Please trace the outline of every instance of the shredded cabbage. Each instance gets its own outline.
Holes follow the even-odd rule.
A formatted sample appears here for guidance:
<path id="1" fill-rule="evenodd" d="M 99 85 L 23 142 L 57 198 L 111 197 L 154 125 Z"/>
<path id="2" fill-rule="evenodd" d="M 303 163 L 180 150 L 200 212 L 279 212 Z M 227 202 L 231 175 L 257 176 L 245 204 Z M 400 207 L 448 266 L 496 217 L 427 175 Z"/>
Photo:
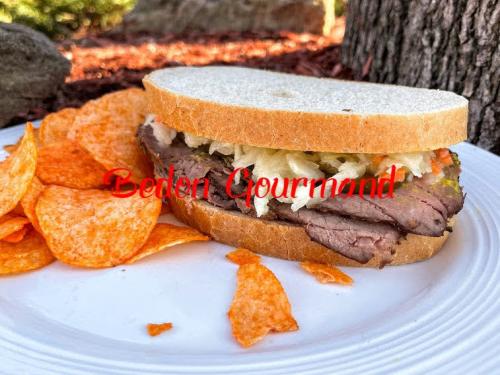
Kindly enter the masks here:
<path id="1" fill-rule="evenodd" d="M 404 167 L 408 169 L 413 176 L 420 177 L 424 174 L 432 171 L 431 165 L 431 161 L 433 154 L 432 150 L 428 152 L 419 152 L 407 153 L 389 154 L 380 164 L 378 170 L 378 174 L 380 174 L 391 168 L 392 164 L 396 166 L 396 168 Z"/>
<path id="2" fill-rule="evenodd" d="M 210 155 L 214 153 L 214 152 L 218 152 L 223 155 L 231 155 L 235 153 L 234 149 L 234 145 L 217 141 L 211 141 L 209 148 L 209 153 Z"/>
<path id="3" fill-rule="evenodd" d="M 198 136 L 196 136 L 190 133 L 184 132 L 184 139 L 187 146 L 191 148 L 196 148 L 206 144 L 210 143 L 210 140 L 206 138 Z"/>
<path id="4" fill-rule="evenodd" d="M 152 127 L 155 138 L 160 140 L 167 145 L 171 144 L 177 133 L 174 129 L 169 128 L 156 121 L 155 116 L 150 114 L 146 116 L 144 123 L 145 125 L 149 125 Z"/>
<path id="5" fill-rule="evenodd" d="M 377 176 L 390 172 L 393 165 L 398 169 L 404 168 L 407 180 L 411 180 L 415 176 L 420 177 L 432 171 L 431 160 L 435 154 L 431 151 L 382 155 L 364 154 L 344 154 L 317 152 L 306 152 L 272 149 L 226 143 L 197 136 L 184 132 L 185 143 L 192 148 L 209 145 L 209 154 L 216 152 L 226 156 L 233 155 L 232 167 L 236 168 L 253 167 L 252 176 L 254 180 L 265 177 L 272 181 L 276 178 L 278 182 L 276 192 L 278 196 L 285 190 L 284 178 L 298 178 L 305 177 L 309 183 L 311 179 L 330 178 L 336 179 L 338 188 L 341 181 L 347 178 L 354 179 L 362 177 L 367 173 Z M 274 198 L 270 193 L 266 196 L 261 198 L 254 196 L 254 205 L 258 218 L 268 212 L 268 202 L 272 199 L 291 204 L 291 209 L 295 211 L 305 206 L 310 207 L 329 198 L 333 184 L 328 183 L 322 198 L 321 195 L 321 186 L 315 187 L 312 199 L 309 195 L 310 186 L 299 185 L 296 191 L 296 197 L 292 199 L 290 190 L 287 198 Z M 237 185 L 240 181 L 240 176 L 236 175 L 234 180 Z M 374 163 L 375 158 L 382 159 L 379 163 Z M 148 116 L 149 121 L 155 121 Z M 174 137 L 176 132 L 172 130 Z M 292 186 L 288 186 L 289 191 Z"/>

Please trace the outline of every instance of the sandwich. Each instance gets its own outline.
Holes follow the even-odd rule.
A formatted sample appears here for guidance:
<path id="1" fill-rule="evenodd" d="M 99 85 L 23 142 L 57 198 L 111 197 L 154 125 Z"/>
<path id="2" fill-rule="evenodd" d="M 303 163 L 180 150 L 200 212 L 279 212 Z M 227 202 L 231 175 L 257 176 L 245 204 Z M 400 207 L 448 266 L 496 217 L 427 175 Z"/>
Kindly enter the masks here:
<path id="1" fill-rule="evenodd" d="M 188 178 L 208 182 L 181 197 L 169 193 L 167 199 L 173 213 L 178 219 L 223 243 L 271 256 L 298 261 L 310 261 L 336 265 L 378 267 L 411 263 L 427 259 L 439 251 L 452 231 L 456 214 L 463 208 L 464 194 L 459 184 L 460 164 L 458 156 L 448 147 L 467 138 L 468 101 L 461 96 L 445 91 L 301 76 L 240 67 L 212 66 L 208 67 L 175 67 L 152 72 L 144 80 L 150 114 L 138 132 L 139 143 L 154 164 L 156 178 L 165 178 L 170 172 L 174 179 Z M 378 195 L 369 186 L 359 187 L 354 184 L 363 179 L 374 181 L 387 180 Z M 254 183 L 264 178 L 275 183 L 273 192 L 258 194 Z M 290 195 L 288 179 L 303 181 Z M 346 180 L 354 183 L 350 185 L 333 183 Z"/>

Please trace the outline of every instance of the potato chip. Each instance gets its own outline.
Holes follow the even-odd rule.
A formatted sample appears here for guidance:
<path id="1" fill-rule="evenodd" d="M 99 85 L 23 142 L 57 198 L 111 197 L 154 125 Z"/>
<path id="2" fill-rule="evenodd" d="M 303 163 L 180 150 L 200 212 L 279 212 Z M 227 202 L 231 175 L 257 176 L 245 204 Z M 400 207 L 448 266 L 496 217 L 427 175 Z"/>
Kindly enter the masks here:
<path id="1" fill-rule="evenodd" d="M 249 250 L 242 248 L 237 248 L 231 252 L 227 254 L 226 253 L 226 258 L 232 262 L 236 264 L 241 265 L 252 263 L 260 263 L 260 256 L 254 253 Z"/>
<path id="2" fill-rule="evenodd" d="M 79 190 L 52 185 L 45 188 L 38 200 L 36 207 L 36 213 L 42 233 L 54 255 L 61 261 L 71 265 L 97 268 L 114 266 L 122 263 L 134 255 L 143 246 L 156 223 L 161 209 L 161 202 L 157 197 L 143 198 L 136 194 L 127 198 L 114 197 L 111 192 L 99 190 Z"/>
<path id="3" fill-rule="evenodd" d="M 40 126 L 40 133 L 39 131 L 40 143 L 42 146 L 46 146 L 50 144 L 66 140 L 68 131 L 69 131 L 78 112 L 78 110 L 74 108 L 66 108 L 57 112 L 47 115 L 43 120 Z"/>
<path id="4" fill-rule="evenodd" d="M 279 332 L 294 331 L 299 328 L 291 312 L 291 307 L 286 294 L 280 282 L 270 270 L 258 263 L 251 263 L 240 266 L 237 276 L 237 288 L 228 315 L 231 324 L 233 335 L 240 345 L 247 348 L 259 341 L 270 332 Z"/>
<path id="5" fill-rule="evenodd" d="M 26 225 L 21 229 L 15 232 L 14 232 L 0 240 L 8 242 L 12 243 L 16 243 L 22 241 L 28 231 L 28 227 L 30 227 Z"/>
<path id="6" fill-rule="evenodd" d="M 36 171 L 36 175 L 46 184 L 51 184 L 80 189 L 88 189 L 97 188 L 103 185 L 103 178 L 107 170 L 93 159 L 91 155 L 74 141 L 64 140 L 41 147 L 38 151 L 38 158 Z"/>
<path id="7" fill-rule="evenodd" d="M 19 146 L 7 159 L 0 163 L 0 217 L 13 210 L 26 192 L 35 173 L 36 166 L 37 152 L 32 124 L 28 123 L 25 133 Z"/>
<path id="8" fill-rule="evenodd" d="M 139 88 L 131 88 L 117 91 L 102 96 L 102 97 L 89 101 L 80 109 L 74 125 L 78 126 L 82 120 L 81 116 L 90 116 L 95 115 L 99 117 L 105 115 L 109 115 L 139 123 L 144 120 L 147 110 L 147 101 L 145 91 Z"/>
<path id="9" fill-rule="evenodd" d="M 120 91 L 107 95 L 86 104 L 76 118 L 72 130 L 67 136 L 74 139 L 91 154 L 93 158 L 109 170 L 119 168 L 127 169 L 132 172 L 131 180 L 139 184 L 143 178 L 153 175 L 151 165 L 140 148 L 136 136 L 138 126 L 144 121 L 146 113 L 146 99 L 144 90 L 134 88 Z M 125 177 L 128 173 L 124 171 L 118 175 Z"/>
<path id="10" fill-rule="evenodd" d="M 6 152 L 10 154 L 16 150 L 18 146 L 18 144 L 9 144 L 11 145 L 7 145 L 3 146 L 3 148 Z"/>
<path id="11" fill-rule="evenodd" d="M 173 324 L 169 322 L 168 323 L 164 323 L 156 324 L 151 323 L 147 325 L 148 334 L 153 337 L 161 334 L 166 331 L 171 329 L 173 326 Z"/>
<path id="12" fill-rule="evenodd" d="M 3 148 L 7 153 L 12 154 L 19 146 L 23 137 L 20 137 L 16 143 L 15 144 L 7 145 L 3 146 Z M 33 132 L 36 146 L 38 147 L 40 145 L 39 136 L 39 129 L 37 128 L 33 128 Z"/>
<path id="13" fill-rule="evenodd" d="M 21 205 L 21 202 L 19 202 L 13 210 L 8 213 L 11 214 L 18 216 L 26 216 L 23 209 Z M 37 177 L 35 176 L 32 178 L 34 179 Z"/>
<path id="14" fill-rule="evenodd" d="M 206 236 L 194 229 L 189 227 L 181 227 L 164 223 L 160 223 L 155 226 L 146 242 L 139 251 L 139 252 L 126 262 L 127 264 L 131 264 L 141 259 L 161 251 L 162 250 L 169 247 L 180 244 L 195 241 L 206 241 L 210 238 Z"/>
<path id="15" fill-rule="evenodd" d="M 0 218 L 0 240 L 1 240 L 10 235 L 22 229 L 25 225 L 29 224 L 29 220 L 25 217 L 12 215 L 13 214 L 6 214 Z"/>
<path id="16" fill-rule="evenodd" d="M 23 213 L 29 220 L 35 229 L 39 232 L 41 232 L 35 210 L 36 204 L 38 200 L 39 196 L 45 187 L 36 176 L 34 176 L 28 189 L 26 193 L 23 197 L 20 202 L 21 209 Z"/>
<path id="17" fill-rule="evenodd" d="M 315 263 L 307 261 L 299 263 L 301 264 L 299 265 L 305 270 L 311 274 L 321 283 L 336 283 L 344 285 L 352 285 L 353 279 L 336 267 L 323 264 Z"/>
<path id="18" fill-rule="evenodd" d="M 41 268 L 53 262 L 55 259 L 42 236 L 37 232 L 31 229 L 21 242 L 13 243 L 0 241 L 0 275 L 5 275 L 19 273 Z"/>

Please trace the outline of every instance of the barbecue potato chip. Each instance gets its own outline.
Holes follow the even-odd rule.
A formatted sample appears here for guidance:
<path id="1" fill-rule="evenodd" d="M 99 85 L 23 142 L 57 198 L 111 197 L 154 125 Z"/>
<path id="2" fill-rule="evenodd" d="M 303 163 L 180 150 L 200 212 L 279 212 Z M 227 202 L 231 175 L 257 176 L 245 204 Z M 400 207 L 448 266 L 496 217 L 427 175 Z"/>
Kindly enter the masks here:
<path id="1" fill-rule="evenodd" d="M 92 156 L 76 142 L 67 140 L 58 141 L 47 146 L 42 146 L 38 151 L 38 156 L 36 174 L 45 184 L 51 184 L 80 189 L 88 189 L 97 188 L 103 185 L 103 177 L 106 173 L 106 169 L 92 158 Z"/>
<path id="2" fill-rule="evenodd" d="M 101 119 L 115 116 L 122 117 L 126 120 L 138 121 L 142 122 L 146 114 L 145 92 L 141 89 L 137 88 L 131 88 L 117 91 L 104 95 L 99 98 L 86 102 L 78 111 L 71 126 L 66 135 L 67 139 L 74 140 L 80 127 L 88 123 L 97 122 Z"/>
<path id="3" fill-rule="evenodd" d="M 29 224 L 29 220 L 25 217 L 12 215 L 13 214 L 7 214 L 0 218 L 0 240 L 1 240 L 22 229 L 25 225 Z"/>
<path id="4" fill-rule="evenodd" d="M 68 132 L 72 126 L 75 118 L 78 112 L 77 108 L 66 108 L 46 116 L 41 123 L 39 133 L 40 143 L 42 146 L 46 146 L 50 144 L 66 140 Z"/>
<path id="5" fill-rule="evenodd" d="M 146 113 L 146 99 L 144 90 L 134 88 L 120 91 L 109 94 L 86 104 L 76 118 L 72 129 L 68 136 L 70 138 L 74 137 L 77 142 L 91 154 L 94 159 L 108 169 L 123 168 L 130 170 L 132 174 L 131 179 L 138 184 L 144 178 L 152 175 L 151 165 L 140 148 L 136 138 L 136 133 L 139 125 L 144 121 Z M 124 171 L 118 175 L 125 177 L 128 173 Z"/>
<path id="6" fill-rule="evenodd" d="M 39 232 L 41 232 L 35 210 L 36 204 L 38 200 L 39 196 L 45 187 L 36 176 L 34 176 L 28 189 L 26 193 L 23 197 L 20 202 L 21 208 L 24 214 L 29 220 L 35 229 Z"/>
<path id="7" fill-rule="evenodd" d="M 8 213 L 11 214 L 18 216 L 26 216 L 20 202 L 19 202 L 13 210 Z M 36 176 L 32 177 L 35 178 Z"/>
<path id="8" fill-rule="evenodd" d="M 127 264 L 131 264 L 141 259 L 156 253 L 168 247 L 184 243 L 195 241 L 206 241 L 210 238 L 206 236 L 194 229 L 189 227 L 181 227 L 164 223 L 160 223 L 155 226 L 146 242 L 139 251 L 139 252 L 126 262 Z"/>
<path id="9" fill-rule="evenodd" d="M 352 285 L 353 279 L 336 267 L 328 265 L 306 261 L 299 264 L 305 270 L 311 274 L 321 283 L 336 283 L 346 285 Z"/>
<path id="10" fill-rule="evenodd" d="M 26 225 L 21 229 L 15 232 L 14 232 L 7 236 L 1 239 L 3 241 L 14 243 L 20 242 L 25 236 L 28 231 L 28 226 Z"/>
<path id="11" fill-rule="evenodd" d="M 28 122 L 25 133 L 18 148 L 6 159 L 0 163 L 0 217 L 13 210 L 26 192 L 35 173 L 37 156 L 36 144 L 32 124 Z"/>
<path id="12" fill-rule="evenodd" d="M 18 146 L 18 144 L 11 144 L 3 146 L 4 151 L 5 151 L 10 154 L 16 150 Z"/>
<path id="13" fill-rule="evenodd" d="M 38 200 L 36 207 L 36 214 L 42 233 L 55 257 L 65 263 L 76 266 L 97 268 L 114 266 L 122 263 L 136 253 L 144 244 L 157 221 L 161 207 L 161 201 L 155 197 L 143 198 L 137 194 L 127 198 L 114 197 L 111 192 L 99 190 L 79 190 L 52 185 L 45 188 Z"/>
<path id="14" fill-rule="evenodd" d="M 171 329 L 173 326 L 173 324 L 169 322 L 168 323 L 164 323 L 156 324 L 151 323 L 147 325 L 148 334 L 153 337 L 161 334 L 166 331 Z"/>
<path id="15" fill-rule="evenodd" d="M 19 273 L 41 268 L 53 262 L 55 259 L 42 236 L 37 232 L 31 229 L 21 242 L 13 243 L 0 241 L 0 275 L 5 275 Z"/>
<path id="16" fill-rule="evenodd" d="M 291 307 L 286 294 L 280 282 L 270 270 L 258 263 L 251 263 L 240 266 L 237 276 L 237 288 L 228 315 L 231 324 L 233 335 L 240 345 L 247 348 L 259 341 L 270 332 L 284 332 L 297 330 L 298 326 L 291 312 Z"/>
<path id="17" fill-rule="evenodd" d="M 227 254 L 226 253 L 226 258 L 232 262 L 238 265 L 242 265 L 252 263 L 260 263 L 260 261 L 261 257 L 258 255 L 254 253 L 249 250 L 242 248 L 237 248 L 231 252 Z"/>
<path id="18" fill-rule="evenodd" d="M 3 148 L 7 153 L 12 154 L 19 146 L 23 137 L 20 137 L 16 143 L 14 144 L 7 145 L 3 146 Z M 39 136 L 39 129 L 37 128 L 33 128 L 33 132 L 36 146 L 38 147 L 40 145 Z"/>

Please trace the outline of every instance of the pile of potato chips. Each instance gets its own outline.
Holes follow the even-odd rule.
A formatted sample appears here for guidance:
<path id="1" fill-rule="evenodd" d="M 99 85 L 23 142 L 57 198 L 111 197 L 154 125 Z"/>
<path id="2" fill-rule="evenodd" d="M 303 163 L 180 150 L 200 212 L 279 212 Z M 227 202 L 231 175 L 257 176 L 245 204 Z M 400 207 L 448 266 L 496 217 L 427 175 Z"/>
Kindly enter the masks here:
<path id="1" fill-rule="evenodd" d="M 0 163 L 0 275 L 19 273 L 43 267 L 56 259 L 73 266 L 100 268 L 133 262 L 173 245 L 187 242 L 209 240 L 195 229 L 157 223 L 162 204 L 156 197 L 144 198 L 136 195 L 126 198 L 116 198 L 102 180 L 107 170 L 115 168 L 125 168 L 132 171 L 132 180 L 137 181 L 151 175 L 151 166 L 138 146 L 135 135 L 138 127 L 145 118 L 146 104 L 145 93 L 139 89 L 129 89 L 110 94 L 89 102 L 80 109 L 69 108 L 46 116 L 38 130 L 28 124 L 24 135 L 18 144 L 5 148 L 11 153 L 8 158 Z"/>
<path id="2" fill-rule="evenodd" d="M 145 93 L 139 89 L 129 89 L 110 94 L 89 102 L 80 109 L 69 108 L 46 116 L 38 130 L 28 123 L 23 137 L 17 144 L 4 147 L 11 155 L 0 163 L 0 275 L 16 274 L 41 268 L 57 260 L 73 266 L 99 268 L 132 263 L 174 245 L 194 241 L 207 241 L 208 237 L 191 228 L 158 223 L 163 203 L 154 196 L 145 198 L 137 194 L 124 198 L 114 196 L 103 178 L 107 171 L 120 168 L 131 171 L 131 180 L 136 183 L 147 177 L 152 177 L 152 168 L 136 141 L 137 128 L 144 120 L 146 113 Z M 298 324 L 292 315 L 290 303 L 282 285 L 273 273 L 262 264 L 259 256 L 246 249 L 237 249 L 226 255 L 227 259 L 238 265 L 236 290 L 228 315 L 235 340 L 245 348 L 253 345 L 271 332 L 285 332 L 298 330 Z M 352 284 L 352 279 L 334 267 L 304 261 L 300 266 L 323 283 Z M 147 325 L 148 332 L 152 337 L 172 329 L 172 322 Z"/>

